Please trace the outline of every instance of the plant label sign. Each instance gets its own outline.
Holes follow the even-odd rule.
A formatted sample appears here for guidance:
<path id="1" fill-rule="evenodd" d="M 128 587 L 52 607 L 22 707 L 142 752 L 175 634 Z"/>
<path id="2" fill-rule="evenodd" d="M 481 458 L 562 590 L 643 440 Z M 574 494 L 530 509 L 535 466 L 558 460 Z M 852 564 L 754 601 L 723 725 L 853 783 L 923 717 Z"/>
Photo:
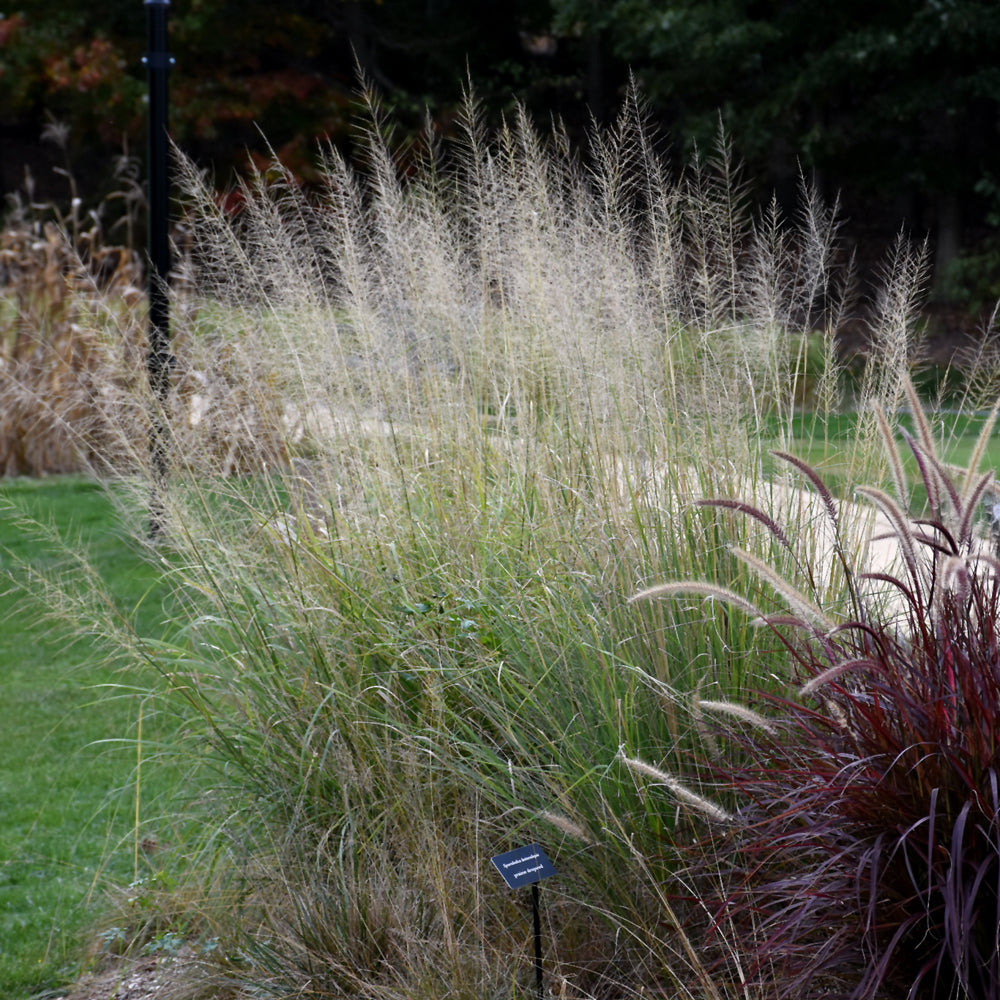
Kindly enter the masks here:
<path id="1" fill-rule="evenodd" d="M 555 867 L 538 844 L 531 845 L 517 849 L 492 857 L 491 861 L 504 879 L 509 888 L 514 889 L 539 882 L 543 879 L 557 874 Z"/>

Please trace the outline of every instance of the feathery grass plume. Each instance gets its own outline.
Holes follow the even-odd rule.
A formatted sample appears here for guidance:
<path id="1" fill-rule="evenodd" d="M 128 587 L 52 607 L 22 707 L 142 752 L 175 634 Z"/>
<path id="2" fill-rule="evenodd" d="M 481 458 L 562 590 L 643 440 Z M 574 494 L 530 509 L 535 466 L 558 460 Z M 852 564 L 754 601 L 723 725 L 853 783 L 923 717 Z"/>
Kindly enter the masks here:
<path id="1" fill-rule="evenodd" d="M 798 246 L 808 265 L 799 269 L 801 293 L 798 306 L 812 330 L 819 330 L 821 349 L 818 372 L 811 373 L 816 383 L 811 387 L 804 384 L 801 396 L 807 403 L 811 400 L 818 415 L 827 418 L 839 410 L 844 394 L 843 375 L 847 364 L 837 348 L 835 332 L 842 328 L 852 296 L 854 273 L 853 259 L 841 268 L 834 261 L 841 250 L 839 205 L 836 200 L 828 205 L 824 203 L 817 189 L 802 176 L 800 180 L 800 224 L 797 235 Z M 801 344 L 805 350 L 808 338 L 802 337 Z"/>
<path id="2" fill-rule="evenodd" d="M 835 664 L 813 677 L 799 689 L 800 698 L 810 695 L 823 686 L 838 680 L 843 674 L 858 670 L 877 671 L 881 669 L 877 661 L 870 658 L 856 658 Z"/>
<path id="3" fill-rule="evenodd" d="M 861 386 L 862 401 L 879 400 L 887 412 L 896 412 L 904 396 L 910 360 L 917 351 L 917 314 L 928 277 L 928 250 L 926 242 L 916 247 L 900 233 L 881 267 L 881 279 L 875 314 L 871 326 L 871 345 Z"/>
<path id="4" fill-rule="evenodd" d="M 902 504 L 907 504 L 909 497 L 908 482 L 899 450 L 882 406 L 876 403 L 872 408 L 885 453 L 889 464 L 893 486 L 897 497 Z"/>
<path id="5" fill-rule="evenodd" d="M 917 554 L 916 539 L 912 525 L 906 515 L 893 498 L 883 491 L 872 487 L 857 487 L 856 492 L 870 500 L 888 518 L 892 531 L 892 536 L 899 544 L 906 571 L 918 591 L 924 572 L 923 565 Z"/>
<path id="6" fill-rule="evenodd" d="M 771 453 L 777 458 L 786 463 L 791 465 L 804 475 L 814 487 L 819 495 L 826 513 L 835 531 L 839 528 L 839 515 L 836 502 L 830 489 L 816 470 L 798 457 L 783 451 L 775 451 Z"/>
<path id="7" fill-rule="evenodd" d="M 932 459 L 934 453 L 928 453 L 908 435 L 904 429 L 899 431 L 907 444 L 917 465 L 920 482 L 927 492 L 928 504 L 930 508 L 937 509 L 941 501 L 942 481 L 935 468 Z M 899 498 L 899 503 L 905 503 L 905 498 Z"/>
<path id="8" fill-rule="evenodd" d="M 660 769 L 640 760 L 630 757 L 621 750 L 618 756 L 629 769 L 654 780 L 657 785 L 664 787 L 682 803 L 713 821 L 720 823 L 731 823 L 734 817 L 716 804 L 692 791 L 675 778 Z"/>
<path id="9" fill-rule="evenodd" d="M 697 501 L 699 506 L 712 507 L 735 510 L 756 520 L 765 526 L 784 548 L 792 552 L 793 548 L 784 529 L 769 514 L 746 502 L 727 498 L 711 498 Z"/>
<path id="10" fill-rule="evenodd" d="M 949 470 L 939 457 L 936 449 L 926 449 L 922 444 L 912 441 L 906 431 L 901 431 L 902 435 L 917 459 L 919 465 L 924 462 L 936 481 L 937 488 L 941 491 L 941 497 L 947 502 L 949 509 L 946 515 L 950 526 L 954 526 L 962 517 L 963 506 L 959 488 L 953 478 L 953 470 Z M 935 506 L 939 501 L 935 500 Z"/>
<path id="11" fill-rule="evenodd" d="M 986 496 L 993 490 L 995 483 L 995 473 L 991 471 L 980 475 L 978 480 L 974 480 L 969 490 L 961 495 L 958 509 L 960 516 L 957 528 L 957 539 L 959 547 L 964 551 L 969 551 L 973 544 L 973 537 L 976 520 L 980 510 L 980 506 Z"/>
<path id="12" fill-rule="evenodd" d="M 684 594 L 698 595 L 722 601 L 745 612 L 755 620 L 763 619 L 764 615 L 758 608 L 741 595 L 724 587 L 706 582 L 692 581 L 679 582 L 655 585 L 631 595 L 628 600 L 631 603 L 669 598 Z"/>
<path id="13" fill-rule="evenodd" d="M 977 437 L 976 443 L 970 456 L 965 478 L 961 486 L 962 497 L 967 497 L 973 487 L 996 423 L 997 419 L 1000 414 L 1000 398 L 998 398 L 990 410 Z"/>
<path id="14" fill-rule="evenodd" d="M 968 559 L 961 556 L 950 556 L 944 561 L 941 574 L 941 586 L 942 590 L 954 592 L 960 601 L 968 598 L 970 585 L 970 565 Z"/>
<path id="15" fill-rule="evenodd" d="M 929 455 L 934 455 L 937 451 L 935 438 L 923 406 L 913 383 L 912 377 L 908 373 L 902 380 L 902 389 L 917 431 L 917 439 L 925 452 Z"/>
<path id="16" fill-rule="evenodd" d="M 750 216 L 747 185 L 734 158 L 731 143 L 720 121 L 715 144 L 706 160 L 697 152 L 685 189 L 685 198 L 695 225 L 690 246 L 692 262 L 691 276 L 695 282 L 692 292 L 692 304 L 702 329 L 725 329 L 738 320 L 740 295 L 740 270 L 736 255 L 740 240 Z"/>
<path id="17" fill-rule="evenodd" d="M 760 580 L 769 584 L 788 604 L 792 611 L 824 632 L 828 632 L 836 628 L 836 623 L 812 601 L 770 566 L 754 555 L 734 546 L 732 552 L 739 561 L 749 567 Z"/>
<path id="18" fill-rule="evenodd" d="M 720 715 L 729 716 L 754 726 L 772 735 L 777 731 L 772 721 L 747 706 L 732 702 L 701 699 L 699 698 L 696 703 L 699 710 L 703 709 Z"/>
<path id="19" fill-rule="evenodd" d="M 1000 354 L 997 350 L 996 339 L 998 310 L 995 308 L 989 320 L 981 325 L 979 342 L 972 348 L 966 349 L 959 354 L 963 371 L 966 375 L 963 391 L 958 401 L 962 409 L 967 412 L 988 411 L 995 406 L 1000 395 Z"/>
<path id="20" fill-rule="evenodd" d="M 539 818 L 548 823 L 566 835 L 587 844 L 593 844 L 593 839 L 587 835 L 581 826 L 562 814 L 546 810 L 539 813 Z"/>

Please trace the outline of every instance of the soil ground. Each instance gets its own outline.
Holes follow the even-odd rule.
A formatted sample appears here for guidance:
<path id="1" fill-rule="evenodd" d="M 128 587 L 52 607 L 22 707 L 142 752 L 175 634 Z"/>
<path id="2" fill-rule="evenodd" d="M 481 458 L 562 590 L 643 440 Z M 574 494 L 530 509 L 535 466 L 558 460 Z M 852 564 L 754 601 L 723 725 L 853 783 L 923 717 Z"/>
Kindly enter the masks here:
<path id="1" fill-rule="evenodd" d="M 98 970 L 85 975 L 72 986 L 51 996 L 51 1000 L 186 1000 L 200 992 L 204 996 L 215 996 L 214 992 L 208 991 L 211 970 L 200 963 L 192 950 L 185 947 L 177 956 L 144 956 L 137 959 L 121 958 L 110 960 Z M 207 988 L 203 993 L 198 987 Z"/>

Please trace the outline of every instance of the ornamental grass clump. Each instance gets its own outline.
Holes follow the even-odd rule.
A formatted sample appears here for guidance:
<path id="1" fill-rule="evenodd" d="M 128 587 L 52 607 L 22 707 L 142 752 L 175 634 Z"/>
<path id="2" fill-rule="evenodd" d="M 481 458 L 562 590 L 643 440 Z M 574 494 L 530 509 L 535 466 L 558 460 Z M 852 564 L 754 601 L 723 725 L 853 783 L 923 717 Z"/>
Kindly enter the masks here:
<path id="1" fill-rule="evenodd" d="M 870 487 L 857 491 L 878 510 L 892 549 L 873 538 L 867 564 L 856 565 L 836 546 L 850 593 L 849 611 L 834 622 L 797 588 L 748 559 L 750 568 L 787 609 L 774 614 L 760 610 L 766 601 L 738 602 L 785 648 L 798 689 L 796 693 L 761 692 L 754 709 L 767 712 L 767 726 L 730 720 L 711 729 L 713 757 L 705 757 L 701 785 L 714 787 L 732 816 L 705 836 L 691 881 L 711 910 L 709 941 L 728 941 L 718 969 L 780 997 L 995 998 L 1000 990 L 1000 560 L 981 523 L 985 500 L 994 496 L 993 472 L 979 473 L 977 463 L 995 422 L 997 408 L 987 420 L 968 470 L 945 466 L 911 385 L 905 385 L 917 432 L 903 435 L 926 498 L 926 512 L 912 518 L 906 468 L 886 419 L 878 413 L 897 495 Z M 799 463 L 839 541 L 844 505 L 833 498 L 815 471 Z M 737 508 L 767 527 L 781 548 L 792 548 L 788 536 L 763 510 L 740 503 Z M 679 589 L 669 586 L 644 595 L 672 597 Z M 706 501 L 721 509 L 733 509 L 731 501 Z"/>
<path id="2" fill-rule="evenodd" d="M 798 224 L 760 226 L 732 181 L 727 149 L 677 179 L 670 177 L 633 100 L 585 166 L 560 134 L 542 138 L 523 114 L 488 138 L 471 100 L 445 155 L 431 143 L 401 172 L 374 104 L 360 168 L 327 149 L 321 186 L 306 192 L 277 164 L 248 183 L 234 216 L 189 164 L 179 168 L 193 239 L 177 316 L 177 386 L 170 416 L 176 444 L 163 498 L 163 541 L 191 622 L 190 648 L 149 650 L 168 695 L 188 700 L 206 766 L 206 847 L 186 846 L 185 868 L 211 872 L 206 893 L 240 917 L 226 932 L 244 963 L 224 975 L 290 995 L 385 998 L 509 996 L 512 983 L 531 985 L 523 909 L 488 868 L 491 854 L 543 839 L 561 873 L 547 893 L 559 937 L 545 972 L 560 993 L 603 996 L 679 982 L 674 963 L 699 964 L 692 947 L 659 939 L 661 893 L 646 876 L 674 831 L 617 748 L 680 747 L 690 738 L 677 695 L 706 684 L 705 645 L 726 656 L 736 688 L 751 631 L 693 610 L 660 631 L 639 637 L 621 598 L 635 582 L 720 559 L 719 577 L 733 562 L 710 515 L 690 499 L 761 477 L 760 433 L 786 435 L 799 377 L 798 341 L 817 324 L 827 352 L 824 398 L 832 405 L 840 369 L 831 349 L 842 280 L 833 274 L 833 219 L 810 200 Z M 632 656 L 657 677 L 659 688 L 622 666 Z"/>
<path id="3" fill-rule="evenodd" d="M 792 447 L 804 383 L 804 345 L 820 343 L 824 363 L 808 375 L 819 422 L 836 411 L 842 380 L 833 340 L 851 282 L 836 266 L 836 221 L 810 194 L 793 220 L 750 210 L 726 147 L 674 178 L 632 97 L 614 128 L 594 135 L 590 157 L 576 155 L 559 132 L 543 138 L 523 113 L 488 137 L 470 100 L 445 151 L 431 138 L 399 163 L 377 105 L 359 136 L 360 166 L 326 149 L 320 184 L 306 191 L 278 163 L 247 182 L 241 199 L 218 199 L 192 164 L 179 165 L 190 238 L 172 303 L 177 364 L 164 420 L 172 431 L 169 475 L 156 485 L 163 530 L 151 555 L 177 585 L 172 614 L 186 626 L 177 643 L 135 642 L 154 672 L 148 702 L 180 713 L 193 763 L 189 814 L 202 839 L 177 836 L 168 862 L 233 961 L 219 970 L 220 986 L 292 996 L 404 1000 L 501 996 L 533 987 L 524 906 L 498 883 L 489 856 L 538 840 L 561 873 L 545 887 L 552 939 L 545 976 L 558 995 L 610 998 L 645 992 L 721 997 L 729 984 L 715 979 L 668 892 L 679 872 L 673 846 L 690 840 L 706 821 L 733 830 L 740 813 L 683 769 L 711 719 L 771 735 L 760 705 L 739 708 L 747 690 L 788 680 L 787 659 L 761 646 L 754 602 L 734 611 L 696 601 L 653 605 L 647 629 L 635 629 L 634 581 L 704 575 L 709 595 L 792 565 L 789 536 L 818 551 L 825 545 L 814 510 L 785 505 L 796 527 L 780 538 L 764 523 L 694 501 L 743 489 L 773 495 L 765 442 Z M 909 339 L 913 276 L 904 266 L 875 321 L 888 339 L 860 393 L 893 406 Z M 127 471 L 149 468 L 146 425 L 121 420 Z M 847 468 L 872 470 L 874 423 L 865 421 L 844 451 Z M 780 589 L 820 635 L 832 626 L 801 583 Z M 832 568 L 813 581 L 831 601 L 849 592 Z M 121 412 L 147 414 L 153 403 L 138 383 Z M 136 476 L 136 510 L 146 512 L 150 482 Z"/>

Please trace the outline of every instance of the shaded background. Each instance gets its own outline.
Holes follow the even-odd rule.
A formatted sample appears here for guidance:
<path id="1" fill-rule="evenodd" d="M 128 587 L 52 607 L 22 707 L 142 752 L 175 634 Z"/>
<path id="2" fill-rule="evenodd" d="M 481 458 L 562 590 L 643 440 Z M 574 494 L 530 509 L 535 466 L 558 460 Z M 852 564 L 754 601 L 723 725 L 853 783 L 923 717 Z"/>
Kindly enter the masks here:
<path id="1" fill-rule="evenodd" d="M 800 171 L 815 181 L 826 198 L 842 196 L 847 235 L 862 248 L 885 246 L 903 227 L 916 238 L 931 237 L 934 258 L 934 298 L 961 310 L 966 321 L 992 306 L 1000 288 L 1000 4 L 993 0 L 842 0 L 836 5 L 805 0 L 175 0 L 170 9 L 171 48 L 178 61 L 171 80 L 172 130 L 182 148 L 212 170 L 220 189 L 271 145 L 306 184 L 318 139 L 328 138 L 349 149 L 356 116 L 356 62 L 374 83 L 397 122 L 399 139 L 421 127 L 427 108 L 438 132 L 448 135 L 468 78 L 494 123 L 520 99 L 542 123 L 558 114 L 581 140 L 590 121 L 613 118 L 632 72 L 679 163 L 714 143 L 721 118 L 757 195 L 793 205 Z M 145 141 L 145 11 L 141 0 L 23 0 L 0 18 L 0 190 L 23 193 L 28 169 L 36 201 L 71 196 L 69 172 L 86 204 L 114 212 L 115 193 L 124 194 L 122 153 L 142 159 Z"/>

